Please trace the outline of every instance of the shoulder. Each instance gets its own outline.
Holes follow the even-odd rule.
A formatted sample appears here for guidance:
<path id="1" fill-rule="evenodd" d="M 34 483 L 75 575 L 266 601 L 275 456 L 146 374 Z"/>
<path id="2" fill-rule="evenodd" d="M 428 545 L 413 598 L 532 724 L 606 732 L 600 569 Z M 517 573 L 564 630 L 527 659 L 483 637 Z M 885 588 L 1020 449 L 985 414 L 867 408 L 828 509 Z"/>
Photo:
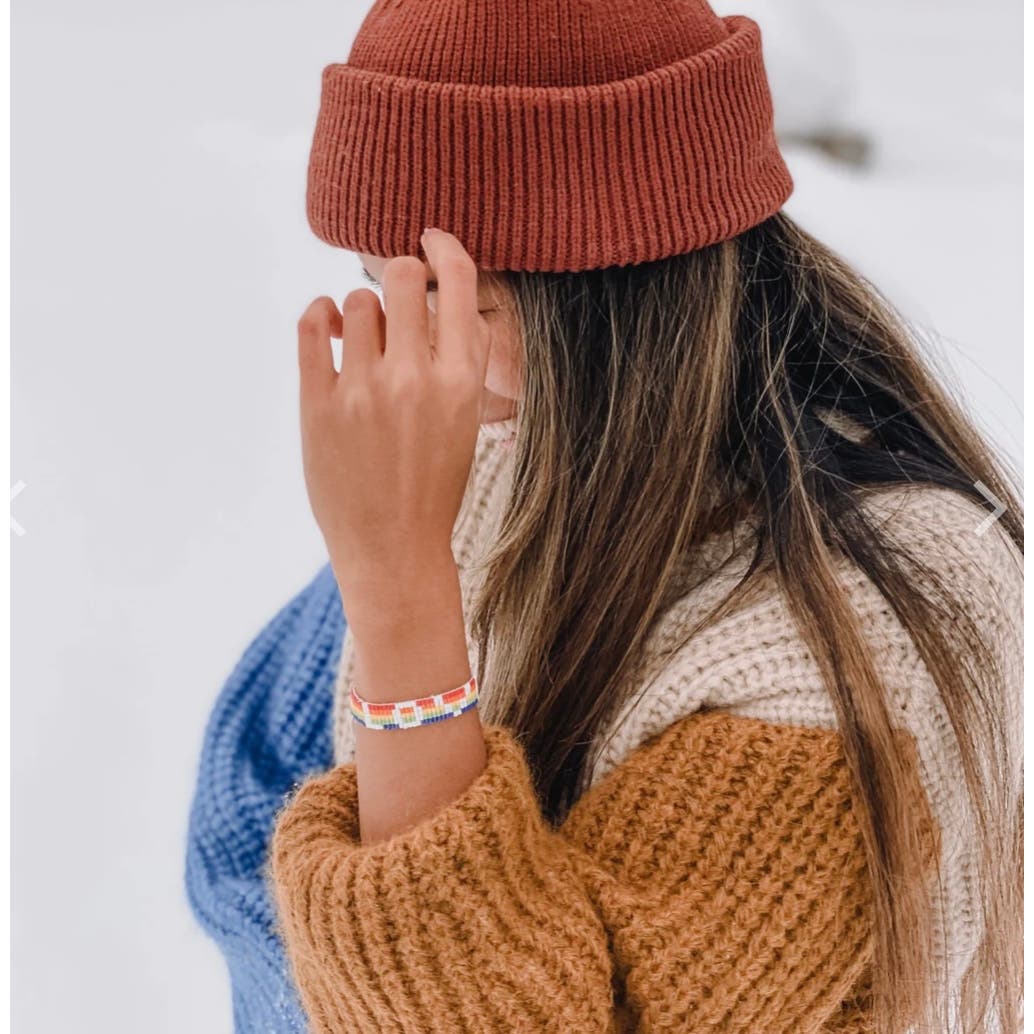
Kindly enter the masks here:
<path id="1" fill-rule="evenodd" d="M 749 564 L 752 542 L 746 540 L 738 558 L 724 571 L 678 597 L 660 614 L 645 645 L 642 669 L 628 699 L 600 741 L 592 779 L 596 781 L 626 758 L 639 744 L 677 720 L 708 706 L 779 723 L 836 728 L 835 711 L 824 677 L 796 622 L 782 586 L 771 572 L 756 579 L 754 590 L 714 621 L 698 624 L 732 589 Z M 1015 697 L 1016 665 L 1022 653 L 1022 554 L 998 522 L 980 527 L 990 510 L 952 490 L 923 485 L 870 492 L 861 502 L 865 514 L 888 549 L 920 559 L 922 569 L 905 564 L 906 576 L 921 596 L 943 610 L 945 593 L 961 606 L 1012 670 L 1009 694 Z M 936 707 L 937 695 L 909 630 L 867 572 L 844 556 L 835 568 L 882 674 L 896 696 L 921 704 L 925 713 Z"/>
<path id="2" fill-rule="evenodd" d="M 871 492 L 862 498 L 862 508 L 880 533 L 896 546 L 907 550 L 965 594 L 978 599 L 1004 595 L 1006 604 L 1022 595 L 1023 554 L 990 506 L 951 488 L 926 485 L 909 485 Z"/>
<path id="3" fill-rule="evenodd" d="M 908 555 L 905 567 L 911 588 L 931 606 L 941 622 L 968 621 L 994 659 L 1004 684 L 1002 698 L 1007 705 L 1016 706 L 1020 692 L 1023 633 L 1023 551 L 990 507 L 949 488 L 927 486 L 911 486 L 875 493 L 862 504 L 885 546 Z M 875 587 L 866 590 L 871 597 Z"/>

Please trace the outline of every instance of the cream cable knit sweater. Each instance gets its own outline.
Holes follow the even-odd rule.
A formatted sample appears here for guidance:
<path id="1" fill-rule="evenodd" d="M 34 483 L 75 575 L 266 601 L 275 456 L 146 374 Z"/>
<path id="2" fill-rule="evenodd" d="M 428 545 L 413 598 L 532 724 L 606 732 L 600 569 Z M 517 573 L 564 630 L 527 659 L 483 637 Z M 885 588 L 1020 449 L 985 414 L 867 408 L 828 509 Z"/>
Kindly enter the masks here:
<path id="1" fill-rule="evenodd" d="M 672 653 L 672 648 L 696 620 L 727 593 L 747 565 L 749 527 L 745 524 L 709 539 L 686 567 L 679 591 L 655 626 L 647 646 L 646 693 L 633 692 L 606 737 L 591 776 L 593 786 L 651 737 L 705 706 L 781 724 L 837 728 L 833 707 L 818 670 L 775 586 Z M 975 859 L 956 743 L 938 693 L 914 645 L 885 600 L 860 570 L 844 563 L 841 575 L 877 649 L 875 653 L 906 727 L 918 744 L 921 775 L 942 834 L 941 920 L 936 930 L 952 988 L 962 976 L 980 937 L 980 925 L 974 910 Z M 1022 557 L 997 525 L 976 533 L 987 512 L 948 490 L 923 487 L 882 492 L 867 503 L 894 538 L 918 548 L 957 593 L 991 641 L 1007 672 L 1004 703 L 1015 738 L 1016 790 L 1020 789 L 1022 698 Z M 491 542 L 508 495 L 513 455 L 500 431 L 512 430 L 512 422 L 481 426 L 473 475 L 454 531 L 453 550 L 459 567 L 465 610 L 469 615 L 479 579 L 475 563 Z M 354 759 L 354 730 L 346 698 L 355 663 L 351 633 L 345 632 L 334 703 L 335 760 L 339 764 Z M 492 721 L 490 672 L 477 673 L 477 649 L 467 629 L 472 672 L 478 676 L 483 717 Z"/>

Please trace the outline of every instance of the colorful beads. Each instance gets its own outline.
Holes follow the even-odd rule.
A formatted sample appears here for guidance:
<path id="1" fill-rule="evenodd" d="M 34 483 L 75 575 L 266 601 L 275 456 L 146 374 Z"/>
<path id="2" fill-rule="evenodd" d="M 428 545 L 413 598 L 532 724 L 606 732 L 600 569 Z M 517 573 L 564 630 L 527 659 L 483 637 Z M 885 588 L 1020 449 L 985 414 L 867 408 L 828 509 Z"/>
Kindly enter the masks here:
<path id="1" fill-rule="evenodd" d="M 477 704 L 478 694 L 476 679 L 473 674 L 467 683 L 447 692 L 406 700 L 379 703 L 367 701 L 359 696 L 354 683 L 350 688 L 349 699 L 352 716 L 359 724 L 372 729 L 394 729 L 409 728 L 433 723 L 458 716 Z"/>

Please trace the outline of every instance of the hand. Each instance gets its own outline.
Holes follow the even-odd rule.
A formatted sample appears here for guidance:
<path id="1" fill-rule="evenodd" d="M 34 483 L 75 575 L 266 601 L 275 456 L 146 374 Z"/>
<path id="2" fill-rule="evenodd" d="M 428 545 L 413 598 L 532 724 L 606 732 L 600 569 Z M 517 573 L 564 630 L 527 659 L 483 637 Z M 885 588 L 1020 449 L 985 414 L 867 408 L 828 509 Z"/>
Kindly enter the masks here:
<path id="1" fill-rule="evenodd" d="M 347 611 L 350 598 L 358 601 L 369 591 L 421 578 L 429 565 L 452 560 L 451 539 L 475 452 L 489 349 L 489 326 L 477 309 L 477 266 L 455 236 L 432 229 L 421 239 L 429 264 L 412 255 L 392 258 L 383 269 L 384 310 L 376 293 L 364 288 L 349 292 L 340 311 L 328 296 L 312 301 L 298 323 L 302 444 L 306 483 L 313 512 L 322 532 Z M 436 341 L 432 345 L 427 297 L 428 266 L 438 284 Z M 331 337 L 342 338 L 341 373 L 333 367 Z"/>

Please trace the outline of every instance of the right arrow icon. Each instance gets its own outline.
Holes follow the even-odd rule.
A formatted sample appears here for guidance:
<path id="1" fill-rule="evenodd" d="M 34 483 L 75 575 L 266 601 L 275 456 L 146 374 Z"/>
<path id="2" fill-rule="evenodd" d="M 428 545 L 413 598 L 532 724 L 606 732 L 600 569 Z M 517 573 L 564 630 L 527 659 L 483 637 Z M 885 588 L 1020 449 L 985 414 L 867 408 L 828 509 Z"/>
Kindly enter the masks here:
<path id="1" fill-rule="evenodd" d="M 993 512 L 989 514 L 974 529 L 977 535 L 983 535 L 991 525 L 997 521 L 1005 511 L 1006 507 L 997 497 L 992 494 L 982 481 L 978 481 L 973 484 L 981 493 L 994 507 Z"/>

